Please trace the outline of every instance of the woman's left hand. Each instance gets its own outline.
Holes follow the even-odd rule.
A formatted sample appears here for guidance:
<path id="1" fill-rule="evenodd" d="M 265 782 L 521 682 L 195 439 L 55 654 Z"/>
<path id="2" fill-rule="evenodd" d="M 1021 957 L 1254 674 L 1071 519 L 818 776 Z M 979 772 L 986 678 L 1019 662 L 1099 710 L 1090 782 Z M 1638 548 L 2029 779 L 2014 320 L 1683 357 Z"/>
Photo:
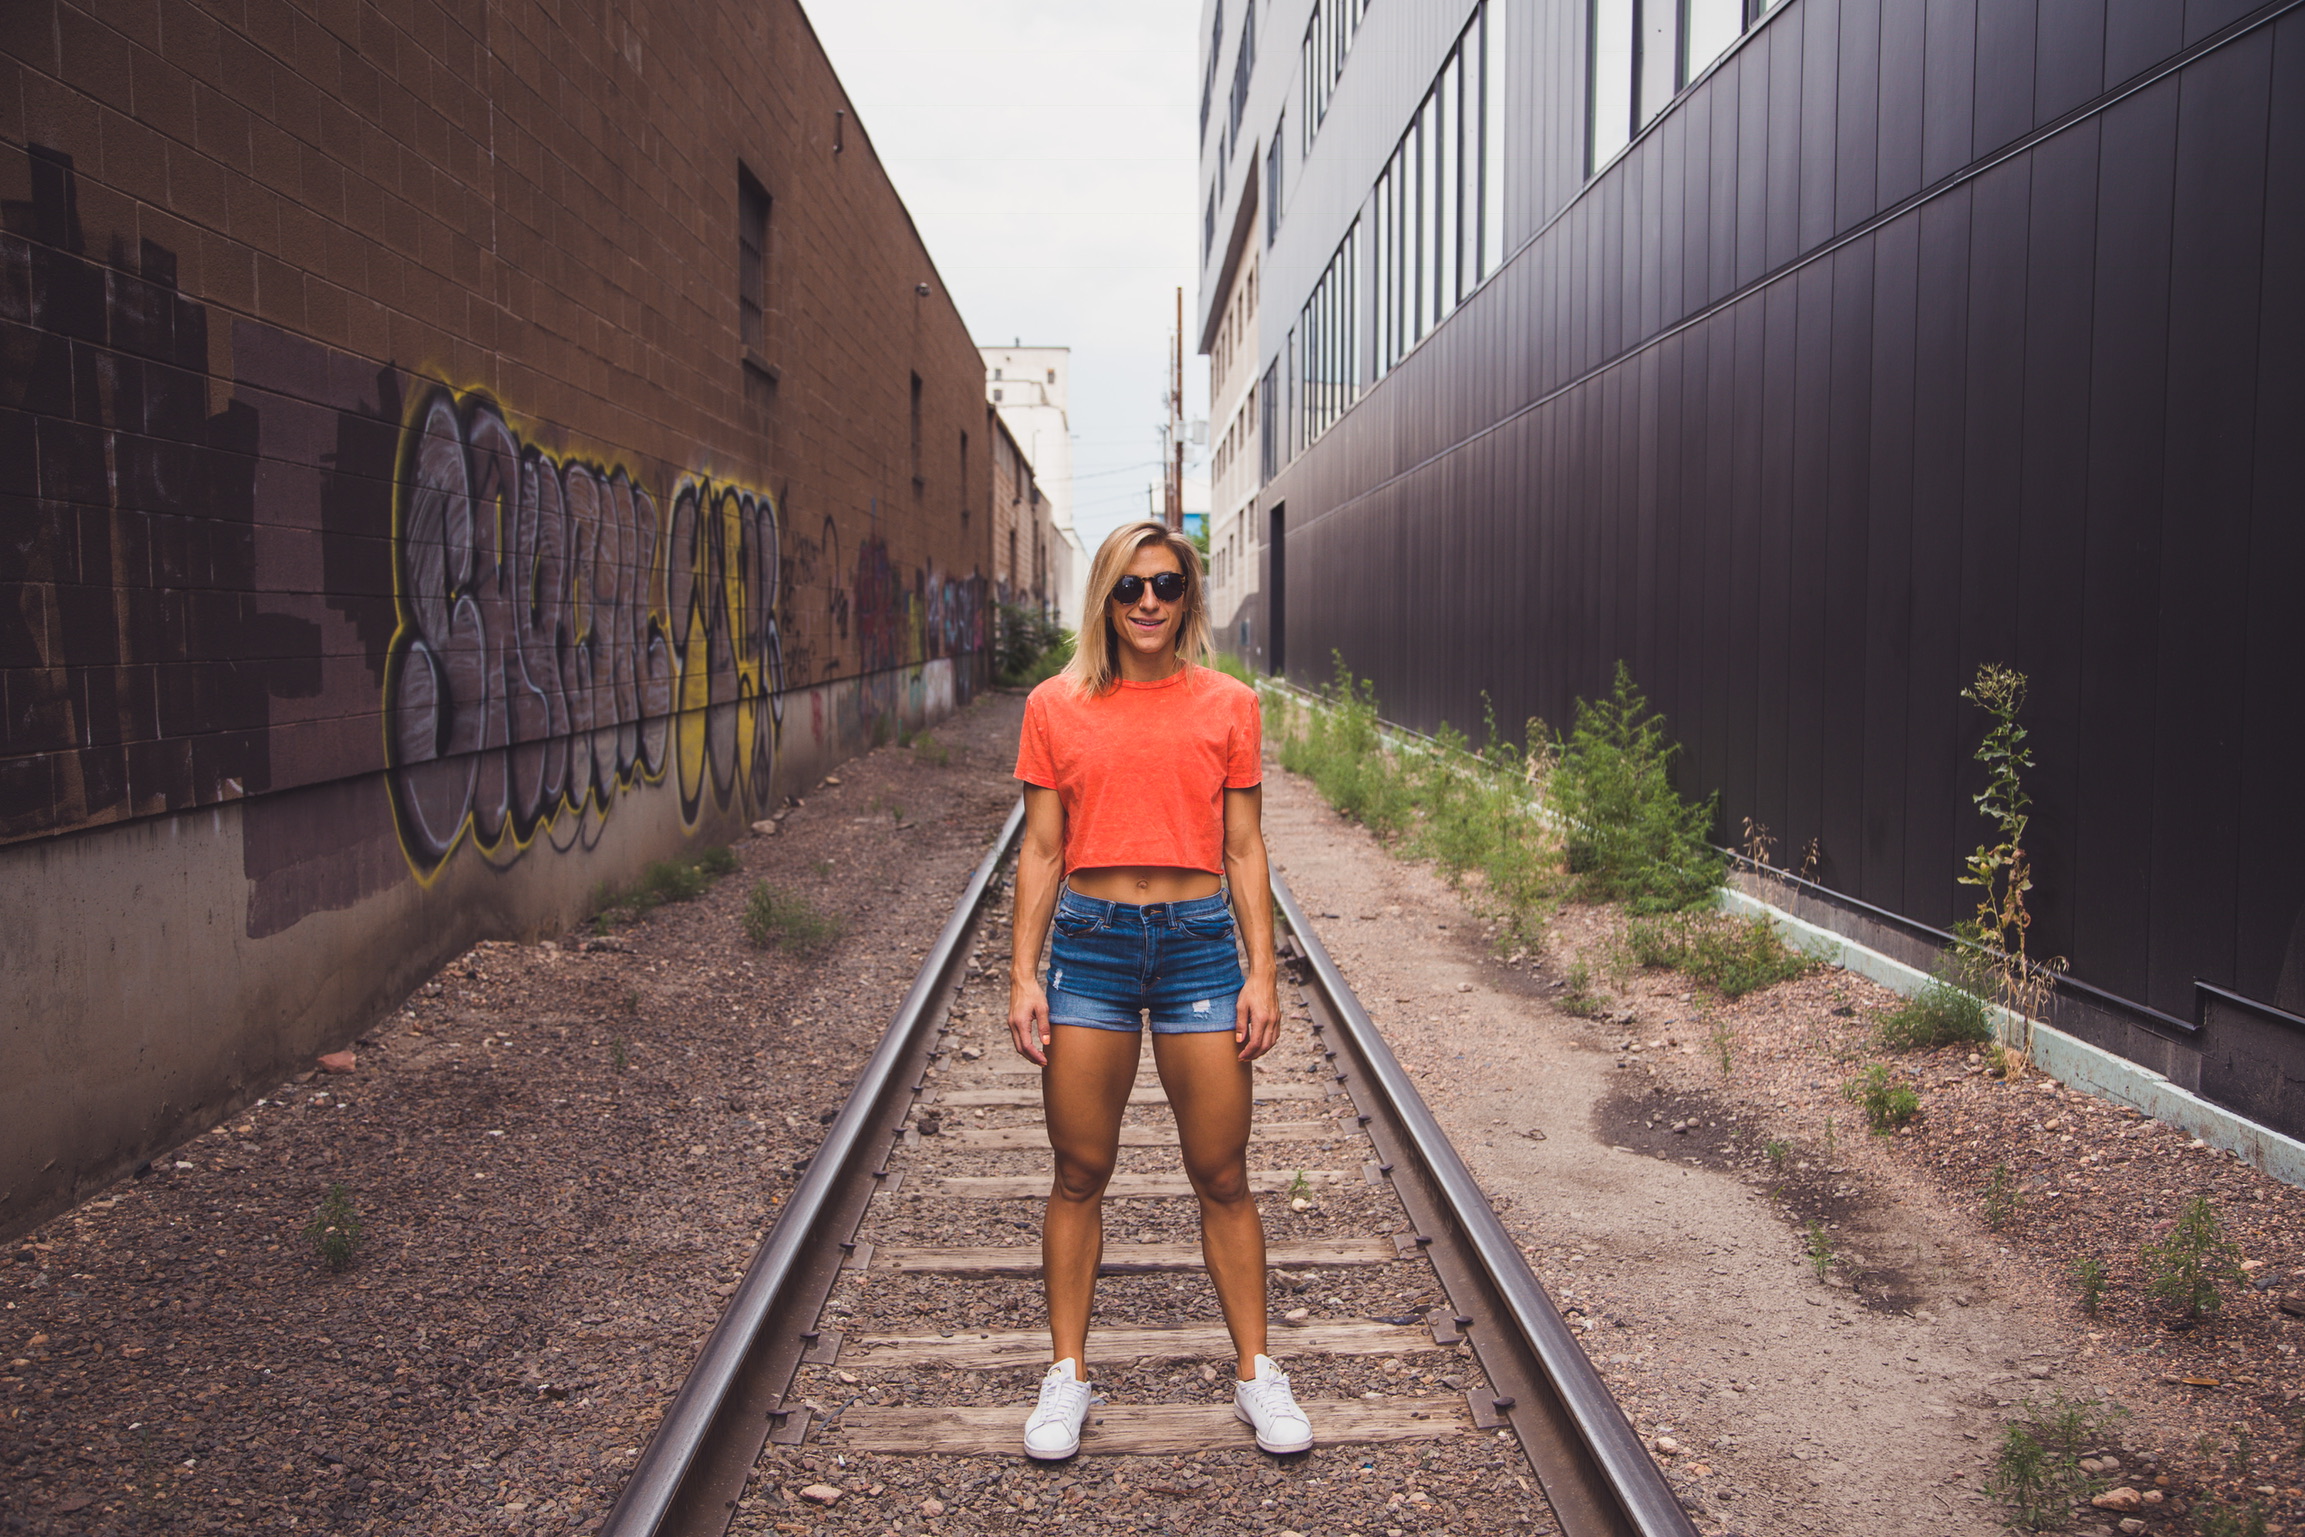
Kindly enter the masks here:
<path id="1" fill-rule="evenodd" d="M 1239 1061 L 1250 1062 L 1270 1051 L 1277 1042 L 1280 1022 L 1276 980 L 1272 976 L 1259 977 L 1252 975 L 1243 986 L 1236 1004 L 1235 1040 L 1241 1045 Z"/>

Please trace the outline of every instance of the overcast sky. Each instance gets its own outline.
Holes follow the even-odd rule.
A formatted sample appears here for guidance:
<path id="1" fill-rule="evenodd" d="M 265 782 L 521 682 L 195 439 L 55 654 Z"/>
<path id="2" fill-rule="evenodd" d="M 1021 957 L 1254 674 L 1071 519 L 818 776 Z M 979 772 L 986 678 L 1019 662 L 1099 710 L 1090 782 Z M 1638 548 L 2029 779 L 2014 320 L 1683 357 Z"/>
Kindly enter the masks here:
<path id="1" fill-rule="evenodd" d="M 1177 286 L 1184 285 L 1187 333 L 1193 329 L 1198 0 L 803 0 L 811 20 L 976 340 L 984 344 L 1070 345 L 1074 354 L 1069 420 L 1074 436 L 1075 520 L 1089 549 L 1111 525 L 1144 511 L 1146 482 L 1159 483 L 1156 444 Z M 1206 364 L 1188 345 L 1185 374 L 1188 417 L 1206 417 Z"/>

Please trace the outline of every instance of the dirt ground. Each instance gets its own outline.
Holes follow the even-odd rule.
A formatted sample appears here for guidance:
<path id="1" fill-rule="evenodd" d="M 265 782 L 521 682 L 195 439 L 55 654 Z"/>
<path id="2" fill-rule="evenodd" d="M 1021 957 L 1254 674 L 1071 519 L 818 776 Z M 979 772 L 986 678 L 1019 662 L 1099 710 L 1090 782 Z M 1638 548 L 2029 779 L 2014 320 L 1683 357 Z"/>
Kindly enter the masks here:
<path id="1" fill-rule="evenodd" d="M 302 1078 L 113 1191 L 10 1246 L 0 1264 L 0 1533 L 575 1531 L 602 1514 L 775 1210 L 913 978 L 922 952 L 1010 806 L 1020 697 L 992 695 L 936 729 L 951 761 L 891 745 L 845 765 L 769 835 L 738 844 L 742 871 L 601 941 L 477 946 L 360 1041 L 355 1073 Z M 841 920 L 844 937 L 811 957 L 755 950 L 739 931 L 746 893 L 763 880 Z M 341 1274 L 325 1269 L 303 1232 L 333 1183 L 347 1187 L 365 1244 Z"/>
<path id="2" fill-rule="evenodd" d="M 2305 1286 L 2305 1198 L 2175 1132 L 2030 1076 L 2003 1085 L 1957 1049 L 1892 1058 L 1872 1049 L 1872 1021 L 1898 1000 L 1862 978 L 1825 968 L 1730 1004 L 1679 975 L 1631 967 L 1613 910 L 1570 905 L 1551 921 L 1544 955 L 1509 965 L 1492 930 L 1427 866 L 1382 855 L 1368 833 L 1333 814 L 1306 780 L 1275 772 L 1266 791 L 1274 855 L 1336 955 L 1640 1428 L 1714 1533 L 1982 1533 L 2002 1530 L 2006 1512 L 1982 1484 L 2011 1406 L 2061 1395 L 2119 1405 L 2127 1416 L 2096 1450 L 2117 1458 L 2094 1488 L 2137 1490 L 2135 1513 L 2078 1509 L 2076 1531 L 2213 1530 L 2214 1512 L 2258 1507 L 2270 1533 L 2301 1531 L 2297 1350 L 2305 1322 L 2279 1310 L 2283 1291 Z M 2253 1269 L 2215 1322 L 2180 1330 L 2143 1298 L 2137 1252 L 2193 1194 L 2209 1195 Z M 1924 1099 L 1918 1122 L 1896 1137 L 1872 1137 L 1840 1086 L 1877 1060 L 1908 1076 Z M 1575 1018 L 1558 1007 L 1563 974 L 1580 961 L 1600 980 L 1598 1017 Z M 2083 1315 L 2068 1275 L 2073 1260 L 2100 1257 L 2112 1279 L 2098 1315 Z M 1995 1164 L 2007 1164 L 2018 1204 L 1997 1230 L 1985 1223 L 1981 1197 Z M 1822 1278 L 1811 1260 L 1811 1222 L 1830 1251 Z"/>

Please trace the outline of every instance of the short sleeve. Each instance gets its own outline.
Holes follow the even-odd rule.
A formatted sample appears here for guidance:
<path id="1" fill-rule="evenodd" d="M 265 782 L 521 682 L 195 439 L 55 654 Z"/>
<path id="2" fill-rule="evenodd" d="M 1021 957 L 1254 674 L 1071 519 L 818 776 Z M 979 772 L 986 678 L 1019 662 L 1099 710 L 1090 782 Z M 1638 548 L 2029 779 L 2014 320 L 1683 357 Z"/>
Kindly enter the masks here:
<path id="1" fill-rule="evenodd" d="M 1020 733 L 1019 751 L 1014 777 L 1029 784 L 1047 788 L 1057 788 L 1057 778 L 1053 754 L 1050 747 L 1046 703 L 1037 690 L 1028 700 Z"/>
<path id="2" fill-rule="evenodd" d="M 1247 789 L 1262 783 L 1261 745 L 1261 700 L 1255 691 L 1244 687 L 1234 711 L 1225 784 L 1226 789 Z"/>

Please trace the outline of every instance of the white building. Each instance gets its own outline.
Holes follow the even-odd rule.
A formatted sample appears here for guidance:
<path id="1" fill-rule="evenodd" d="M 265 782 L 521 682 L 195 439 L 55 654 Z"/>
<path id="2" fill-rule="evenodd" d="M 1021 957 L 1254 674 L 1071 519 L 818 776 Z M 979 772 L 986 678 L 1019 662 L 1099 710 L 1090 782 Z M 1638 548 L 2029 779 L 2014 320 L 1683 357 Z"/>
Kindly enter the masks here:
<path id="1" fill-rule="evenodd" d="M 1205 468 L 1209 517 L 1210 617 L 1217 646 L 1256 663 L 1264 658 L 1254 602 L 1259 586 L 1260 524 L 1256 513 L 1262 485 L 1258 332 L 1259 243 L 1245 230 L 1221 270 L 1222 296 L 1210 312 L 1200 347 L 1210 362 L 1209 457 Z M 1254 189 L 1243 199 L 1244 217 L 1254 222 Z"/>
<path id="2" fill-rule="evenodd" d="M 1087 555 L 1073 522 L 1070 432 L 1067 406 L 1070 358 L 1068 347 L 980 347 L 985 364 L 987 397 L 1029 461 L 1043 496 L 1048 500 L 1059 541 L 1052 578 L 1062 624 L 1077 631 L 1081 614 L 1081 590 L 1087 574 Z"/>

